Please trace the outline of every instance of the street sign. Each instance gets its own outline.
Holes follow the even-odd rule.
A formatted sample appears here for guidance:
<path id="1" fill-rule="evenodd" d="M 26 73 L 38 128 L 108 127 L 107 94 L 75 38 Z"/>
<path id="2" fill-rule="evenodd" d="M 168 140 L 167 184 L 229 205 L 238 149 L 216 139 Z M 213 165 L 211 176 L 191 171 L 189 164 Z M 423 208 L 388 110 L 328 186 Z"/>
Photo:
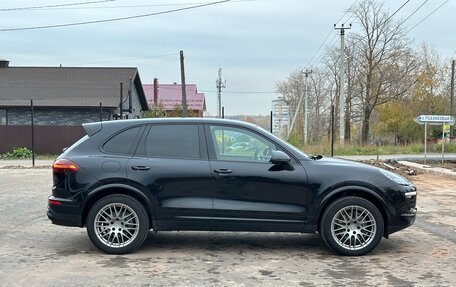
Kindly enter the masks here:
<path id="1" fill-rule="evenodd" d="M 455 124 L 455 120 L 453 116 L 445 115 L 420 115 L 414 119 L 414 121 L 422 125 L 426 123 L 432 125 L 441 125 L 442 123 L 446 123 L 450 125 L 454 125 Z"/>
<path id="2" fill-rule="evenodd" d="M 450 133 L 450 126 L 455 124 L 455 119 L 453 116 L 445 115 L 421 115 L 413 119 L 415 122 L 421 125 L 425 125 L 424 134 L 424 160 L 426 164 L 427 156 L 427 125 L 442 125 L 442 163 L 444 160 L 444 153 L 445 137 L 445 133 Z"/>

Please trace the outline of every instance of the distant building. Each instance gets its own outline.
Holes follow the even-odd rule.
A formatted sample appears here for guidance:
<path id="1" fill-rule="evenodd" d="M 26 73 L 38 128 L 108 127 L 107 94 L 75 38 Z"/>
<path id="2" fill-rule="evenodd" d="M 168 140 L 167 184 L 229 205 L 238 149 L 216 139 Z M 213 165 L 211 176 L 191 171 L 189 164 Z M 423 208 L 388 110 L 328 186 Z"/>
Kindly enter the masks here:
<path id="1" fill-rule="evenodd" d="M 122 117 L 128 119 L 141 117 L 143 111 L 148 109 L 147 103 L 137 68 L 87 67 L 24 67 L 10 66 L 8 61 L 0 59 L 0 154 L 21 146 L 30 147 L 31 100 L 33 100 L 34 108 L 35 142 L 36 152 L 47 153 L 58 153 L 63 148 L 70 145 L 84 134 L 81 123 L 111 120 L 119 117 L 120 95 L 120 82 L 123 82 L 123 110 Z M 128 95 L 130 77 L 132 79 L 131 100 Z"/>
<path id="2" fill-rule="evenodd" d="M 148 105 L 152 106 L 157 103 L 162 105 L 167 114 L 170 114 L 176 107 L 182 105 L 182 86 L 176 83 L 172 84 L 159 84 L 157 80 L 154 80 L 154 84 L 144 84 L 143 86 L 147 101 Z M 186 99 L 188 110 L 193 112 L 199 117 L 203 117 L 204 110 L 206 112 L 205 93 L 199 93 L 197 90 L 196 84 L 186 84 Z"/>
<path id="3" fill-rule="evenodd" d="M 148 108 L 141 81 L 137 68 L 67 67 L 23 67 L 9 66 L 9 62 L 2 60 L 0 64 L 0 124 L 5 125 L 30 125 L 30 100 L 34 100 L 35 112 L 35 124 L 42 126 L 79 126 L 83 123 L 104 120 L 112 120 L 119 114 L 120 92 L 120 82 L 123 82 L 123 118 L 139 118 L 144 110 Z M 129 111 L 128 87 L 130 78 L 132 78 L 131 99 L 131 111 Z M 102 106 L 102 112 L 100 112 L 100 102 Z"/>
<path id="4" fill-rule="evenodd" d="M 274 134 L 282 138 L 285 138 L 287 134 L 289 119 L 289 109 L 287 104 L 285 101 L 284 97 L 278 97 L 278 98 L 272 101 L 273 121 L 273 125 L 272 130 L 273 134 Z"/>

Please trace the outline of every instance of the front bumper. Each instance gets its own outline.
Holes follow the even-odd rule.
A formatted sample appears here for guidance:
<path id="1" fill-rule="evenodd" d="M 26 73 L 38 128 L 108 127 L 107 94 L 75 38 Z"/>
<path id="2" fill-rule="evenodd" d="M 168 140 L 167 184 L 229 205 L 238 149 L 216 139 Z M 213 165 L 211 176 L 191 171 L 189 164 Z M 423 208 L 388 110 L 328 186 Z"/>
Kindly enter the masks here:
<path id="1" fill-rule="evenodd" d="M 388 235 L 408 227 L 412 225 L 415 221 L 417 212 L 416 204 L 417 200 L 417 194 L 415 186 L 408 186 L 397 192 L 398 196 L 395 207 L 396 214 L 391 218 L 390 217 L 389 223 L 386 229 L 385 235 L 388 236 Z"/>
<path id="2" fill-rule="evenodd" d="M 68 199 L 54 197 L 53 195 L 48 198 L 48 204 L 47 217 L 51 220 L 53 224 L 67 226 L 71 226 L 80 227 L 82 226 L 81 221 L 81 208 L 78 202 L 73 201 Z"/>
<path id="3" fill-rule="evenodd" d="M 410 226 L 415 222 L 417 210 L 416 208 L 412 208 L 407 212 L 401 213 L 397 219 L 395 220 L 395 224 L 393 225 L 388 225 L 386 234 L 388 235 L 398 231 L 406 228 Z"/>

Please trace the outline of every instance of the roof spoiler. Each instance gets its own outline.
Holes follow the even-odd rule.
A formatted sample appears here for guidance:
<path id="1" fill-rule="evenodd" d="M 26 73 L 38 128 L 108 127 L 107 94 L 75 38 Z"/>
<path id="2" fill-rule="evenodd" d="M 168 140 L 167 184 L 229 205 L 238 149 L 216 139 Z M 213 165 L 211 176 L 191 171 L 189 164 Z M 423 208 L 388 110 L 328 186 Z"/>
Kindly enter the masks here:
<path id="1" fill-rule="evenodd" d="M 102 122 L 95 122 L 93 123 L 86 123 L 82 124 L 83 127 L 85 131 L 89 137 L 95 134 L 101 130 L 103 126 L 102 127 Z"/>

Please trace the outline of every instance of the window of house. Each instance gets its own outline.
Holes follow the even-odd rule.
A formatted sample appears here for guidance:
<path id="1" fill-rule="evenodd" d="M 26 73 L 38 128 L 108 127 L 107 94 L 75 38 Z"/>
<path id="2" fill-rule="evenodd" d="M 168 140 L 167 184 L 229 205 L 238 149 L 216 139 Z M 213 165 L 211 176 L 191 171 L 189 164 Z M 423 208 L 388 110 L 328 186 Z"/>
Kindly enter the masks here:
<path id="1" fill-rule="evenodd" d="M 145 147 L 145 152 L 146 156 L 169 158 L 198 159 L 200 158 L 199 136 L 198 127 L 197 125 L 153 125 L 147 135 Z"/>
<path id="2" fill-rule="evenodd" d="M 4 109 L 0 109 L 0 125 L 7 125 L 7 119 L 6 110 Z"/>
<path id="3" fill-rule="evenodd" d="M 257 134 L 244 129 L 222 126 L 211 126 L 211 137 L 213 141 L 216 156 L 218 160 L 250 161 L 261 162 L 269 162 L 272 150 L 276 150 L 275 144 Z"/>
<path id="4" fill-rule="evenodd" d="M 135 139 L 139 131 L 140 131 L 141 127 L 135 127 L 123 131 L 119 133 L 106 142 L 103 146 L 103 150 L 110 153 L 123 154 L 132 154 L 132 146 Z"/>

